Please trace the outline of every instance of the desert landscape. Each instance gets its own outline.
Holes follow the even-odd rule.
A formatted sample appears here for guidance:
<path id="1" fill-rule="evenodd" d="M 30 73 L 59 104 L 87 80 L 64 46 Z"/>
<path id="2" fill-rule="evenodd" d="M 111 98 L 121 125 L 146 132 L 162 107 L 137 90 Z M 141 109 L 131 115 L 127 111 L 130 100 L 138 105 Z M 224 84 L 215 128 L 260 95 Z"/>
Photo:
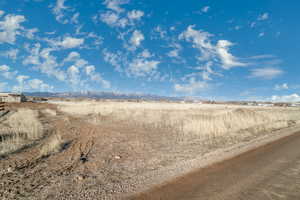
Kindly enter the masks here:
<path id="1" fill-rule="evenodd" d="M 300 109 L 291 107 L 268 107 L 229 105 L 220 105 L 193 103 L 168 102 L 135 102 L 83 100 L 84 101 L 52 101 L 45 103 L 8 103 L 6 107 L 9 112 L 0 118 L 0 199 L 122 199 L 131 194 L 141 191 L 151 185 L 173 176 L 167 168 L 179 169 L 184 168 L 182 164 L 235 145 L 268 137 L 272 138 L 275 131 L 296 126 L 300 121 Z"/>

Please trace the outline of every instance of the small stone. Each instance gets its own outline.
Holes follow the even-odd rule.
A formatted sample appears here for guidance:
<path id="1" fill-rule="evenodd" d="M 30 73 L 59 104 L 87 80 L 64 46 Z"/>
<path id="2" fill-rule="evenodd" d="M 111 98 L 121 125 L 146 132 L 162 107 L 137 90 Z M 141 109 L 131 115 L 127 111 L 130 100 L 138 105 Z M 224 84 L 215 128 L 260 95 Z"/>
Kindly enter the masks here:
<path id="1" fill-rule="evenodd" d="M 8 174 L 9 173 L 13 172 L 13 168 L 12 167 L 8 167 L 7 170 Z"/>
<path id="2" fill-rule="evenodd" d="M 75 177 L 77 181 L 81 181 L 85 179 L 85 176 L 81 175 L 76 175 L 76 177 Z"/>
<path id="3" fill-rule="evenodd" d="M 115 159 L 119 160 L 120 158 L 121 160 L 121 156 L 117 156 L 119 155 L 115 156 Z"/>

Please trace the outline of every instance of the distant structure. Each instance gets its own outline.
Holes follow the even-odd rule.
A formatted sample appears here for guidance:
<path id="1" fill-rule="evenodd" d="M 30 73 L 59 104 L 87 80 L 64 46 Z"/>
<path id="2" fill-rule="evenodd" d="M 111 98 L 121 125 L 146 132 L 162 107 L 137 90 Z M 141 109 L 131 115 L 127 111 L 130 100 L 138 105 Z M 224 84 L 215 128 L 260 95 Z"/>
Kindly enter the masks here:
<path id="1" fill-rule="evenodd" d="M 22 94 L 8 93 L 0 93 L 0 102 L 15 102 L 17 103 L 24 102 L 26 101 L 26 97 Z"/>

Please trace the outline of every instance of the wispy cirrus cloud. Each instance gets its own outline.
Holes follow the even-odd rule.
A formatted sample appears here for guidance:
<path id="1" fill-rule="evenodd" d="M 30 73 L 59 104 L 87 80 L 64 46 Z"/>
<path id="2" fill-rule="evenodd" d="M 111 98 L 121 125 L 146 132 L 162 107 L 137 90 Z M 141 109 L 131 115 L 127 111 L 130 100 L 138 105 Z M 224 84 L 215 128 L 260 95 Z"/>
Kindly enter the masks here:
<path id="1" fill-rule="evenodd" d="M 207 32 L 200 30 L 198 30 L 194 29 L 194 26 L 189 26 L 186 31 L 183 32 L 179 37 L 179 39 L 184 39 L 187 41 L 192 43 L 192 47 L 198 49 L 200 53 L 199 57 L 197 58 L 201 61 L 207 61 L 216 62 L 213 60 L 217 59 L 221 65 L 222 68 L 227 70 L 236 67 L 246 66 L 247 64 L 248 63 L 243 63 L 236 57 L 229 52 L 229 47 L 234 45 L 230 41 L 226 40 L 218 40 L 217 44 L 213 44 L 210 38 L 214 35 Z"/>
<path id="2" fill-rule="evenodd" d="M 193 48 L 198 50 L 199 54 L 195 56 L 197 63 L 197 67 L 193 67 L 192 69 L 194 72 L 188 74 L 183 77 L 184 83 L 180 84 L 176 84 L 174 87 L 175 91 L 185 92 L 189 93 L 193 93 L 199 91 L 203 89 L 207 89 L 212 84 L 208 82 L 213 80 L 213 76 L 222 76 L 222 74 L 212 69 L 213 66 L 218 67 L 224 70 L 229 70 L 235 67 L 241 67 L 248 66 L 250 63 L 243 62 L 237 57 L 230 53 L 230 47 L 234 45 L 233 43 L 227 40 L 219 40 L 215 43 L 212 42 L 213 35 L 208 32 L 201 30 L 196 30 L 194 26 L 189 26 L 186 30 L 179 35 L 179 40 L 184 40 L 192 44 L 192 48 Z"/>
<path id="3" fill-rule="evenodd" d="M 190 94 L 194 94 L 198 92 L 204 91 L 211 87 L 210 84 L 205 81 L 203 81 L 195 80 L 197 79 L 193 77 L 189 79 L 187 83 L 180 84 L 176 83 L 174 86 L 175 91 L 177 92 Z"/>
<path id="4" fill-rule="evenodd" d="M 271 67 L 268 67 L 264 68 L 260 68 L 252 69 L 250 74 L 249 77 L 252 78 L 266 79 L 268 80 L 276 78 L 284 73 L 281 69 Z"/>

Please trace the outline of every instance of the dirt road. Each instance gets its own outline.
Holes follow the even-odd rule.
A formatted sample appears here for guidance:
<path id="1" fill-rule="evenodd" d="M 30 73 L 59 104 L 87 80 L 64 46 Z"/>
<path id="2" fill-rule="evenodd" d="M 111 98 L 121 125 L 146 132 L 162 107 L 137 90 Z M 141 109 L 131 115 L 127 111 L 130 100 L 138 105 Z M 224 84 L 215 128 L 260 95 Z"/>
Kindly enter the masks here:
<path id="1" fill-rule="evenodd" d="M 215 165 L 208 168 L 197 171 L 173 181 L 131 198 L 129 199 L 150 200 L 154 199 L 167 200 L 231 200 L 239 200 L 243 199 L 252 200 L 275 200 L 279 199 L 300 200 L 300 132 L 276 142 L 252 151 L 230 160 Z"/>

